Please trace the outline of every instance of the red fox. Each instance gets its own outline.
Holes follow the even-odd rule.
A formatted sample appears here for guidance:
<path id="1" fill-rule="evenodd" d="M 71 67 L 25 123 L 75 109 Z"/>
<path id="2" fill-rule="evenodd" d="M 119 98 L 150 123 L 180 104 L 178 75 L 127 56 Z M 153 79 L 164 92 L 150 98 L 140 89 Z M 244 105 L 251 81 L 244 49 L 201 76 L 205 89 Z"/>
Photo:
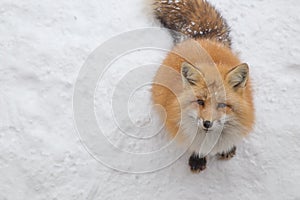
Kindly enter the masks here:
<path id="1" fill-rule="evenodd" d="M 230 29 L 225 20 L 217 10 L 209 3 L 205 0 L 155 0 L 154 7 L 154 12 L 156 17 L 164 27 L 180 33 L 173 32 L 174 40 L 176 44 L 173 50 L 168 53 L 157 73 L 154 79 L 154 83 L 165 82 L 172 86 L 174 92 L 160 84 L 153 84 L 152 89 L 152 96 L 154 104 L 159 104 L 166 110 L 166 116 L 165 125 L 172 138 L 179 134 L 184 137 L 189 136 L 192 130 L 198 131 L 190 148 L 191 154 L 188 162 L 192 172 L 198 173 L 206 168 L 207 159 L 207 155 L 216 156 L 220 159 L 230 159 L 236 154 L 236 144 L 242 140 L 248 133 L 252 131 L 255 119 L 251 83 L 249 76 L 249 68 L 246 63 L 242 63 L 231 47 Z M 205 138 L 216 134 L 220 133 L 216 141 L 211 141 L 212 148 L 207 150 L 204 144 Z M 206 51 L 207 55 L 211 58 L 212 62 L 205 61 L 206 57 L 197 53 L 198 49 L 198 45 Z M 165 66 L 171 69 L 177 73 L 168 72 Z"/>

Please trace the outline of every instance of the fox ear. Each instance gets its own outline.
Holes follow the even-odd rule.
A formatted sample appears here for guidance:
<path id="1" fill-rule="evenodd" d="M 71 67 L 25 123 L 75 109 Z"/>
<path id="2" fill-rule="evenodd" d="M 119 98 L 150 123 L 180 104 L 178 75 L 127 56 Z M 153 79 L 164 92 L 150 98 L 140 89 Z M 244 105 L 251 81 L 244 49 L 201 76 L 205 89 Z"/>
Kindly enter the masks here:
<path id="1" fill-rule="evenodd" d="M 181 66 L 181 75 L 184 82 L 185 83 L 189 83 L 191 85 L 196 85 L 197 82 L 199 82 L 202 76 L 201 77 L 201 72 L 195 68 L 195 67 L 190 64 L 186 62 L 183 62 Z"/>
<path id="2" fill-rule="evenodd" d="M 249 68 L 247 64 L 246 63 L 242 63 L 244 64 L 241 64 L 229 71 L 226 78 L 227 81 L 234 89 L 243 88 L 246 86 L 248 80 L 249 72 Z"/>

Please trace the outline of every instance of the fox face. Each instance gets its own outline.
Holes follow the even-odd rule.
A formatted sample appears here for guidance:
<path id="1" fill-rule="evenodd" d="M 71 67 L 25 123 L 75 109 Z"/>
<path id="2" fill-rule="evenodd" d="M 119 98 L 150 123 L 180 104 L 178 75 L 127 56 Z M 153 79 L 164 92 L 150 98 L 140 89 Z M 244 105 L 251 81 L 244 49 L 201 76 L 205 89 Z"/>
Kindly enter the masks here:
<path id="1" fill-rule="evenodd" d="M 181 73 L 183 85 L 183 91 L 179 98 L 180 103 L 182 106 L 182 117 L 185 121 L 182 123 L 197 125 L 199 131 L 204 132 L 220 131 L 232 128 L 238 129 L 244 126 L 240 120 L 242 115 L 247 112 L 247 103 L 244 97 L 244 89 L 247 84 L 249 71 L 247 64 L 242 64 L 233 68 L 226 72 L 218 71 L 223 67 L 216 68 L 209 66 L 201 71 L 201 70 L 186 62 L 183 62 L 181 68 Z"/>

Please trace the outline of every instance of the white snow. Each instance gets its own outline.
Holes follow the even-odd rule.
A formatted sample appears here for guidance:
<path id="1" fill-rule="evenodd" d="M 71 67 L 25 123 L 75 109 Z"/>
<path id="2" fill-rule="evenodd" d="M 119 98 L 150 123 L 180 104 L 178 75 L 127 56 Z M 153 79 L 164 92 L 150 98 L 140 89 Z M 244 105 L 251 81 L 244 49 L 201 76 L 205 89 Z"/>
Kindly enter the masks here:
<path id="1" fill-rule="evenodd" d="M 257 119 L 256 127 L 252 134 L 238 147 L 237 156 L 226 163 L 211 159 L 208 167 L 203 173 L 196 175 L 190 172 L 187 164 L 188 154 L 184 155 L 173 164 L 161 170 L 145 174 L 133 174 L 116 171 L 101 164 L 92 157 L 83 146 L 76 131 L 73 116 L 72 99 L 74 87 L 78 73 L 88 56 L 101 44 L 119 33 L 138 28 L 158 26 L 151 14 L 150 0 L 125 0 L 107 1 L 91 0 L 87 1 L 71 0 L 60 1 L 56 0 L 1 0 L 0 5 L 0 162 L 0 200 L 83 199 L 116 200 L 149 199 L 252 199 L 280 199 L 293 200 L 300 199 L 300 116 L 299 112 L 300 100 L 300 20 L 299 16 L 300 2 L 296 0 L 276 0 L 228 1 L 210 0 L 223 14 L 232 28 L 233 46 L 240 54 L 242 59 L 251 66 L 251 74 L 254 84 Z M 134 52 L 116 63 L 112 70 L 115 74 L 107 82 L 111 84 L 123 75 L 127 68 L 145 64 L 161 62 L 165 53 L 151 50 Z M 149 111 L 150 105 L 150 88 L 145 86 L 133 94 L 129 104 L 130 119 L 140 127 L 151 123 Z M 128 150 L 144 152 L 155 147 L 159 147 L 165 142 L 151 143 L 133 143 L 131 139 L 118 138 L 116 129 L 107 123 L 107 128 L 112 127 L 108 135 L 117 146 Z M 103 94 L 110 93 L 109 89 L 98 88 L 96 92 L 96 100 Z M 153 71 L 149 73 L 149 77 L 137 76 L 137 81 L 152 78 L 156 66 L 152 65 Z M 108 113 L 100 113 L 96 111 L 97 118 Z M 144 136 L 140 131 L 134 136 Z M 145 136 L 152 136 L 148 131 Z M 130 125 L 126 130 L 131 131 Z"/>

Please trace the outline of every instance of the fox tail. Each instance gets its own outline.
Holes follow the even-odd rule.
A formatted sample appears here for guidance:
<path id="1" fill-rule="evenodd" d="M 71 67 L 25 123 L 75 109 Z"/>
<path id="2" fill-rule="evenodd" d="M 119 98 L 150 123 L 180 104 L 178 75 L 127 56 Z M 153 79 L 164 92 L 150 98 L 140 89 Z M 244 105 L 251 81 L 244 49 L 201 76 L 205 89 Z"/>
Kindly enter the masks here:
<path id="1" fill-rule="evenodd" d="M 201 38 L 214 40 L 220 42 L 229 47 L 231 46 L 230 29 L 226 21 L 216 9 L 209 3 L 205 0 L 155 0 L 154 5 L 154 13 L 156 17 L 161 23 L 165 27 L 172 30 L 172 34 L 174 38 L 175 42 L 179 42 L 187 38 L 192 38 L 196 39 Z"/>

